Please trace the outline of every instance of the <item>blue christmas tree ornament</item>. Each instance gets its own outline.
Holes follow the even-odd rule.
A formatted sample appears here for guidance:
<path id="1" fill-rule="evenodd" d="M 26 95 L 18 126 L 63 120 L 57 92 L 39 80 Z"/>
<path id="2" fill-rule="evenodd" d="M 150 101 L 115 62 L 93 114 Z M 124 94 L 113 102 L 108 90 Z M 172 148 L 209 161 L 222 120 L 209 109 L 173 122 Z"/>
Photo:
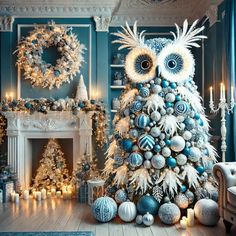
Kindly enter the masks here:
<path id="1" fill-rule="evenodd" d="M 134 101 L 130 109 L 133 113 L 137 112 L 142 110 L 143 105 L 142 104 L 140 101 Z"/>
<path id="2" fill-rule="evenodd" d="M 181 185 L 180 190 L 183 194 L 185 191 L 186 193 L 187 189 L 186 185 Z"/>
<path id="3" fill-rule="evenodd" d="M 141 96 L 145 98 L 149 96 L 150 94 L 150 92 L 149 88 L 146 87 L 142 87 L 139 91 L 140 96 Z"/>
<path id="4" fill-rule="evenodd" d="M 175 82 L 171 82 L 170 85 L 170 86 L 172 89 L 176 89 L 177 87 L 176 83 Z"/>
<path id="5" fill-rule="evenodd" d="M 152 150 L 155 144 L 155 140 L 154 139 L 151 135 L 150 135 L 145 134 L 141 135 L 138 141 L 138 145 L 140 149 L 144 151 L 148 151 Z"/>
<path id="6" fill-rule="evenodd" d="M 180 95 L 176 95 L 175 101 L 176 100 L 177 101 L 181 101 L 182 99 Z"/>
<path id="7" fill-rule="evenodd" d="M 190 154 L 190 149 L 187 147 L 185 147 L 183 151 L 183 154 L 187 156 Z"/>
<path id="8" fill-rule="evenodd" d="M 161 85 L 163 88 L 167 88 L 169 86 L 169 82 L 166 80 L 162 80 Z"/>
<path id="9" fill-rule="evenodd" d="M 157 215 L 160 204 L 158 202 L 153 196 L 148 195 L 144 195 L 138 200 L 137 205 L 137 209 L 139 213 L 140 214 L 144 215 L 145 214 L 148 212 L 153 215 Z"/>
<path id="10" fill-rule="evenodd" d="M 133 143 L 132 140 L 128 139 L 123 139 L 122 142 L 122 146 L 124 150 L 128 152 L 132 150 Z"/>
<path id="11" fill-rule="evenodd" d="M 205 171 L 205 168 L 202 166 L 197 166 L 196 169 L 200 175 L 201 174 Z"/>
<path id="12" fill-rule="evenodd" d="M 199 113 L 195 113 L 194 118 L 197 120 L 201 119 L 200 118 L 200 114 Z"/>
<path id="13" fill-rule="evenodd" d="M 143 158 L 142 154 L 141 154 L 137 152 L 134 152 L 130 154 L 128 160 L 128 161 L 130 165 L 130 166 L 135 168 L 141 166 L 143 162 Z"/>
<path id="14" fill-rule="evenodd" d="M 142 114 L 138 115 L 135 119 L 135 125 L 139 128 L 144 128 L 149 125 L 150 121 L 150 119 L 148 115 L 144 114 Z"/>
<path id="15" fill-rule="evenodd" d="M 172 168 L 176 167 L 177 163 L 175 158 L 171 157 L 168 157 L 166 162 L 168 166 Z"/>
<path id="16" fill-rule="evenodd" d="M 157 145 L 154 146 L 153 150 L 157 153 L 159 153 L 161 150 L 161 146 L 157 144 Z"/>
<path id="17" fill-rule="evenodd" d="M 172 107 L 173 107 L 173 103 L 171 102 L 166 102 L 165 104 L 167 108 Z"/>
<path id="18" fill-rule="evenodd" d="M 171 141 L 172 140 L 168 139 L 166 140 L 165 141 L 166 145 L 169 146 L 171 145 Z"/>

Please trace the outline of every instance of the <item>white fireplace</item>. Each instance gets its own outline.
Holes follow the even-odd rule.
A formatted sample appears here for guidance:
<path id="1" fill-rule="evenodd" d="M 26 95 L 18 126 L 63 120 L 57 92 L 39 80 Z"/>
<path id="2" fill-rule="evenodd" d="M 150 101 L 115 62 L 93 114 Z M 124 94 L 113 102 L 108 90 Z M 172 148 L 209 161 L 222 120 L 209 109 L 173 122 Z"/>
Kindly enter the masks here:
<path id="1" fill-rule="evenodd" d="M 46 115 L 38 112 L 31 114 L 20 111 L 11 112 L 13 111 L 3 113 L 7 120 L 8 151 L 8 163 L 17 174 L 18 179 L 22 188 L 29 188 L 32 178 L 32 139 L 43 139 L 47 138 L 70 139 L 73 143 L 73 166 L 75 170 L 78 159 L 86 152 L 92 155 L 92 118 L 93 112 L 81 112 L 76 116 L 71 113 L 71 111 L 49 111 Z"/>

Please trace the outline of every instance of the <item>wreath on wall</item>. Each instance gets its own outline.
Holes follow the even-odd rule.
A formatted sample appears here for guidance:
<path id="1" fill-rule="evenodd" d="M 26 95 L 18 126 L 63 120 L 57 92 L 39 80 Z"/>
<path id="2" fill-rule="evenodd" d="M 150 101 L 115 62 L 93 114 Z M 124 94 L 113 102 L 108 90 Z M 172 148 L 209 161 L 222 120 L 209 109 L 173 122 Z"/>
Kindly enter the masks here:
<path id="1" fill-rule="evenodd" d="M 16 50 L 17 56 L 17 64 L 20 68 L 24 70 L 24 76 L 26 80 L 30 80 L 33 87 L 37 86 L 51 89 L 55 87 L 58 88 L 64 83 L 70 83 L 70 82 L 76 74 L 80 72 L 81 65 L 84 61 L 83 53 L 84 55 L 85 46 L 79 42 L 76 35 L 72 31 L 72 27 L 66 27 L 57 25 L 53 22 L 51 22 L 46 25 L 42 26 L 35 26 L 35 28 L 27 37 L 22 39 L 19 43 Z M 42 57 L 45 49 L 55 46 L 60 54 L 62 56 L 56 60 L 56 64 L 53 65 L 44 61 Z"/>

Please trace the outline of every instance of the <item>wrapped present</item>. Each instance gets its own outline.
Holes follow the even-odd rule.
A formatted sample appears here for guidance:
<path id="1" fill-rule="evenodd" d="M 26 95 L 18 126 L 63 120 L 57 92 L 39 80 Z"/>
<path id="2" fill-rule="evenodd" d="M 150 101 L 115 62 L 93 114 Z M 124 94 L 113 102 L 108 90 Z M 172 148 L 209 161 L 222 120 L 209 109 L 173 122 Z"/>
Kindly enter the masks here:
<path id="1" fill-rule="evenodd" d="M 3 195 L 2 199 L 4 203 L 10 201 L 11 197 L 11 194 L 14 190 L 15 192 L 15 186 L 14 181 L 7 181 L 5 182 L 1 182 L 0 184 L 0 188 L 2 191 L 2 195 Z"/>
<path id="2" fill-rule="evenodd" d="M 88 201 L 88 187 L 87 183 L 85 183 L 81 185 L 78 187 L 78 201 L 82 203 L 87 203 Z"/>

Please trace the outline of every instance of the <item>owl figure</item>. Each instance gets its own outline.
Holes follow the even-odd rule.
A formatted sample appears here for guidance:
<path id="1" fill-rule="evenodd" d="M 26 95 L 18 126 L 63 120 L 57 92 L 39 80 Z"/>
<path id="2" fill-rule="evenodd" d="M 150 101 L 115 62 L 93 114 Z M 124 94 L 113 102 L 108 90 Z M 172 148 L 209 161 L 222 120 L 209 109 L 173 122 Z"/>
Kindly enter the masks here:
<path id="1" fill-rule="evenodd" d="M 130 50 L 125 60 L 125 71 L 128 78 L 128 83 L 120 98 L 121 107 L 113 119 L 114 134 L 107 152 L 107 158 L 104 173 L 107 177 L 107 194 L 115 198 L 118 203 L 128 200 L 138 202 L 137 207 L 143 195 L 150 194 L 160 205 L 168 199 L 176 204 L 181 208 L 186 208 L 202 197 L 212 197 L 217 192 L 214 181 L 208 175 L 211 164 L 216 162 L 216 151 L 209 141 L 209 126 L 197 87 L 193 81 L 195 64 L 193 56 L 190 50 L 193 47 L 199 47 L 198 42 L 207 37 L 198 33 L 203 31 L 204 27 L 197 28 L 197 20 L 189 27 L 186 19 L 182 28 L 176 25 L 176 33 L 171 32 L 173 39 L 157 38 L 145 40 L 144 31 L 138 34 L 136 22 L 131 30 L 127 23 L 122 32 L 113 33 L 118 37 L 114 42 L 122 45 L 118 49 L 126 48 Z"/>

